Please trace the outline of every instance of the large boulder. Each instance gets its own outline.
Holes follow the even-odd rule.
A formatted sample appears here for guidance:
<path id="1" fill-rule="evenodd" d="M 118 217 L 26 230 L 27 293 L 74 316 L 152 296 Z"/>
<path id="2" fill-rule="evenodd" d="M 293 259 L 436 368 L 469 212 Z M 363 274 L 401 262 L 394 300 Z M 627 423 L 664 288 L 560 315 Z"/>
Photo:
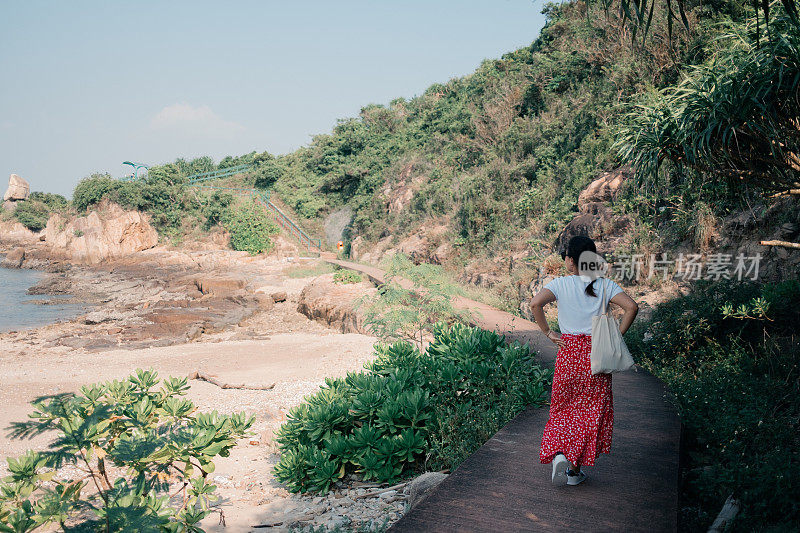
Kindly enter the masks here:
<path id="1" fill-rule="evenodd" d="M 17 221 L 10 220 L 6 221 L 0 222 L 0 243 L 5 244 L 31 244 L 39 241 L 39 235 L 35 233 Z"/>
<path id="2" fill-rule="evenodd" d="M 13 201 L 26 200 L 30 193 L 30 186 L 26 180 L 15 174 L 11 174 L 9 180 L 9 184 L 3 198 L 4 202 L 9 200 Z"/>
<path id="3" fill-rule="evenodd" d="M 298 311 L 310 318 L 325 324 L 344 333 L 361 333 L 368 334 L 362 315 L 357 304 L 361 297 L 373 295 L 376 290 L 369 282 L 363 281 L 359 283 L 338 283 L 334 282 L 333 274 L 326 274 L 316 278 L 301 291 L 298 302 Z"/>
<path id="4" fill-rule="evenodd" d="M 586 207 L 588 204 L 600 202 L 607 202 L 611 201 L 615 198 L 624 182 L 630 174 L 630 170 L 625 167 L 603 173 L 588 186 L 579 194 L 578 201 L 579 210 L 583 211 L 582 207 Z"/>
<path id="5" fill-rule="evenodd" d="M 23 262 L 25 258 L 25 248 L 19 247 L 14 249 L 7 253 L 0 266 L 7 268 L 21 268 Z"/>
<path id="6" fill-rule="evenodd" d="M 68 221 L 58 215 L 51 216 L 44 231 L 45 240 L 52 248 L 53 255 L 66 257 L 73 261 L 91 264 L 100 263 L 110 258 L 120 257 L 151 248 L 158 244 L 158 234 L 143 215 L 137 211 L 126 211 L 116 204 L 104 202 L 99 208 L 88 215 Z"/>

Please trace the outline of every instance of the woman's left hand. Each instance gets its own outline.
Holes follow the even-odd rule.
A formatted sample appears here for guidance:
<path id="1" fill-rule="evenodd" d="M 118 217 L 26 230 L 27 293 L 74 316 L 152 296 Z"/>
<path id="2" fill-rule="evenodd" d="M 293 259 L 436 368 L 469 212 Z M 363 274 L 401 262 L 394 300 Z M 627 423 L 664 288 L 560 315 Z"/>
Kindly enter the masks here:
<path id="1" fill-rule="evenodd" d="M 561 334 L 550 330 L 547 335 L 547 337 L 559 347 L 563 346 L 564 342 L 561 337 Z"/>

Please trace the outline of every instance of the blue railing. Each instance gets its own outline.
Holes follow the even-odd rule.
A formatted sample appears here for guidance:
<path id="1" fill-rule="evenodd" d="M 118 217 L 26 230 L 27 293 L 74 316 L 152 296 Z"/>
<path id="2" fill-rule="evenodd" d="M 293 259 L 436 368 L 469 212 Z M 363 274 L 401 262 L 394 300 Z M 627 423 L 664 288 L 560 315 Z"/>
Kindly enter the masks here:
<path id="1" fill-rule="evenodd" d="M 237 166 L 194 174 L 187 176 L 187 182 L 191 185 L 197 183 L 229 176 L 245 172 L 254 166 L 251 164 L 244 164 Z"/>
<path id="2" fill-rule="evenodd" d="M 271 201 L 271 190 L 266 192 L 251 188 L 229 187 L 189 184 L 193 187 L 210 190 L 214 190 L 229 191 L 234 194 L 240 194 L 245 195 L 262 204 L 273 216 L 278 224 L 300 241 L 301 245 L 305 245 L 310 250 L 316 249 L 318 251 L 322 251 L 321 239 L 312 239 L 306 232 Z"/>
<path id="3" fill-rule="evenodd" d="M 321 251 L 321 239 L 313 239 L 304 231 L 298 225 L 273 203 L 270 200 L 270 190 L 255 197 L 256 201 L 261 202 L 267 209 L 273 213 L 278 224 L 291 233 L 303 244 L 307 245 L 308 249 L 316 248 Z"/>

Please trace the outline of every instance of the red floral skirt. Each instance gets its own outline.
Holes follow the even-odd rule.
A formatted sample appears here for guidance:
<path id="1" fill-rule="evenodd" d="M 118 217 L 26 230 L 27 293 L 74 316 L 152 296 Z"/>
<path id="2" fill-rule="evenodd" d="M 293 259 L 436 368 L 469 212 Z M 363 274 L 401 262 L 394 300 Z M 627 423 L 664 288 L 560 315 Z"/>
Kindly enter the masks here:
<path id="1" fill-rule="evenodd" d="M 552 389 L 549 416 L 542 439 L 540 454 L 540 463 L 550 463 L 556 454 L 563 453 L 569 461 L 575 464 L 592 466 L 600 453 L 609 453 L 612 439 L 613 413 L 612 374 L 592 375 L 590 361 L 591 339 L 589 335 L 561 334 L 565 344 L 557 352 Z"/>

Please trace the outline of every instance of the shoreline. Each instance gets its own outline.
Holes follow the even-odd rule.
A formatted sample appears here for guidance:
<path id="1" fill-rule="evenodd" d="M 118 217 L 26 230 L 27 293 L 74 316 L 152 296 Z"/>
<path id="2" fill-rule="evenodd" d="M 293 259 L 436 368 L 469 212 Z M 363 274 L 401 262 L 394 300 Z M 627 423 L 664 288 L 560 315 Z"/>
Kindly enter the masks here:
<path id="1" fill-rule="evenodd" d="M 276 383 L 274 389 L 262 391 L 226 389 L 191 379 L 188 397 L 202 411 L 238 412 L 243 410 L 256 416 L 253 436 L 240 442 L 227 458 L 217 458 L 212 481 L 217 485 L 228 527 L 218 526 L 216 514 L 203 521 L 205 531 L 251 531 L 252 525 L 281 522 L 272 530 L 285 531 L 291 524 L 364 524 L 398 519 L 404 511 L 404 501 L 382 502 L 377 498 L 355 498 L 366 489 L 344 484 L 326 497 L 291 495 L 272 477 L 272 468 L 279 458 L 272 435 L 286 418 L 286 412 L 324 384 L 324 379 L 360 370 L 374 355 L 374 336 L 342 332 L 302 314 L 298 309 L 299 294 L 317 275 L 297 279 L 286 274 L 289 267 L 314 264 L 318 259 L 290 259 L 274 255 L 253 257 L 228 250 L 178 250 L 157 247 L 95 265 L 72 264 L 60 259 L 45 263 L 37 252 L 20 266 L 50 273 L 32 288 L 31 293 L 53 295 L 71 292 L 83 301 L 95 303 L 93 309 L 71 319 L 34 328 L 0 333 L 0 370 L 7 384 L 0 388 L 0 401 L 5 407 L 0 414 L 0 459 L 17 456 L 28 449 L 45 449 L 53 435 L 44 435 L 28 440 L 12 440 L 6 435 L 10 422 L 25 420 L 32 409 L 29 402 L 42 395 L 74 391 L 89 383 L 125 378 L 137 368 L 155 368 L 162 379 L 171 376 L 184 377 L 198 370 L 218 375 L 222 380 Z M 72 466 L 59 469 L 59 475 L 70 476 Z M 7 473 L 5 460 L 0 461 L 0 478 Z M 315 521 L 307 522 L 310 511 Z"/>

